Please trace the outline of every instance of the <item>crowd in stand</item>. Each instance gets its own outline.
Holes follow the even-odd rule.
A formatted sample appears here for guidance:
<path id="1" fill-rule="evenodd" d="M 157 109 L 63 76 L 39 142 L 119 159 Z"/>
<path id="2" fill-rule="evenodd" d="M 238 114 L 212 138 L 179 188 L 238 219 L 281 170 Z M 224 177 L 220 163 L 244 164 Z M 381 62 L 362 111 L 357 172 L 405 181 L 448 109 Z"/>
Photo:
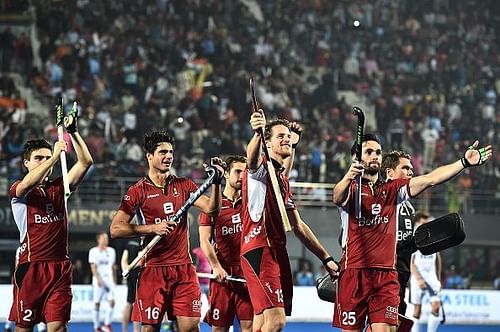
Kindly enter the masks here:
<path id="1" fill-rule="evenodd" d="M 244 153 L 245 145 L 252 133 L 249 124 L 248 76 L 253 73 L 257 80 L 257 96 L 268 117 L 279 116 L 302 123 L 305 129 L 298 151 L 293 178 L 299 181 L 336 183 L 350 162 L 349 152 L 356 120 L 351 115 L 349 94 L 367 107 L 367 130 L 381 134 L 384 149 L 400 148 L 410 152 L 416 172 L 420 174 L 437 165 L 455 160 L 476 137 L 497 147 L 500 139 L 500 37 L 495 29 L 500 23 L 500 3 L 495 0 L 425 0 L 415 1 L 365 0 L 343 1 L 317 0 L 248 0 L 244 1 L 218 0 L 72 0 L 61 2 L 55 1 L 35 8 L 39 47 L 33 48 L 31 35 L 0 27 L 0 174 L 11 181 L 20 177 L 22 142 L 29 137 L 44 136 L 55 139 L 56 131 L 49 110 L 37 115 L 21 97 L 18 88 L 7 73 L 21 73 L 21 83 L 32 87 L 49 105 L 57 94 L 63 93 L 69 107 L 74 99 L 80 103 L 80 127 L 97 165 L 90 176 L 96 179 L 143 174 L 142 134 L 151 129 L 167 128 L 177 139 L 175 168 L 178 174 L 201 178 L 200 166 L 208 157 L 222 153 Z M 472 173 L 465 172 L 448 186 L 447 202 L 449 209 L 469 212 L 482 207 L 483 200 L 472 201 L 472 193 L 479 190 L 490 195 L 493 190 L 500 199 L 500 154 L 485 167 Z M 313 273 L 306 266 L 296 280 L 310 285 Z M 2 6 L 20 6 L 19 10 L 27 9 L 28 1 L 1 2 Z"/>
<path id="2" fill-rule="evenodd" d="M 248 78 L 251 73 L 257 77 L 257 96 L 268 117 L 278 116 L 301 122 L 305 128 L 293 176 L 297 181 L 336 182 L 350 163 L 349 152 L 355 125 L 346 91 L 367 105 L 370 115 L 366 131 L 375 131 L 381 135 L 386 149 L 401 148 L 411 153 L 417 174 L 443 163 L 457 159 L 475 137 L 494 145 L 499 143 L 500 37 L 495 28 L 500 22 L 498 1 L 439 0 L 405 1 L 251 0 L 244 1 L 192 0 L 138 0 L 106 1 L 74 0 L 36 7 L 40 65 L 32 67 L 31 42 L 25 35 L 14 36 L 8 28 L 0 33 L 3 72 L 18 71 L 49 101 L 62 92 L 68 101 L 77 100 L 80 104 L 81 127 L 97 166 L 93 176 L 134 176 L 142 173 L 141 137 L 144 132 L 156 128 L 168 128 L 177 139 L 176 173 L 198 177 L 199 173 L 185 173 L 199 167 L 205 158 L 222 153 L 242 153 L 251 133 L 249 126 Z M 495 190 L 500 193 L 500 159 L 500 154 L 480 172 L 465 173 L 449 188 L 451 205 L 468 206 L 467 194 L 454 199 L 455 192 L 469 192 L 479 188 L 484 192 Z M 52 118 L 45 114 L 30 131 L 25 124 L 2 131 L 2 158 L 12 165 L 19 159 L 16 144 L 34 133 L 54 134 Z M 13 108 L 2 104 L 1 129 L 12 123 Z M 16 100 L 15 90 L 5 90 L 2 84 L 2 95 Z"/>

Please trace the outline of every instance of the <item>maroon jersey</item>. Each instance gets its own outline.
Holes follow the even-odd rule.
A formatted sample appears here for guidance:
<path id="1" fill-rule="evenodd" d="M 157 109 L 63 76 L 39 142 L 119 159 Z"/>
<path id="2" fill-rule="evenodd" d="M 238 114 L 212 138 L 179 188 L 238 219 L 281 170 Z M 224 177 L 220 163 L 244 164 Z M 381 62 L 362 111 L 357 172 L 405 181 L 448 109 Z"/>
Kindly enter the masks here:
<path id="1" fill-rule="evenodd" d="M 165 187 L 158 187 L 147 177 L 142 178 L 135 184 L 131 186 L 123 197 L 119 209 L 131 216 L 136 216 L 138 220 L 139 224 L 153 224 L 168 220 L 172 216 L 176 213 L 193 192 L 197 191 L 197 186 L 192 180 L 180 177 L 170 176 Z M 172 232 L 162 238 L 145 257 L 144 266 L 167 266 L 192 263 L 191 257 L 189 253 L 189 226 L 185 214 Z M 147 235 L 144 242 L 145 245 L 150 242 L 154 235 Z"/>
<path id="2" fill-rule="evenodd" d="M 339 208 L 342 224 L 342 245 L 344 252 L 341 263 L 341 270 L 348 268 L 380 268 L 395 269 L 396 263 L 396 251 L 398 218 L 402 203 L 410 198 L 409 189 L 409 179 L 390 180 L 386 182 L 378 181 L 372 184 L 363 179 L 362 188 L 362 217 L 358 220 L 355 215 L 355 183 L 352 184 L 350 197 L 346 204 Z"/>
<path id="3" fill-rule="evenodd" d="M 275 200 L 271 182 L 268 176 L 267 165 L 265 159 L 261 166 L 253 173 L 249 172 L 247 168 L 244 172 L 242 183 L 242 211 L 243 231 L 241 239 L 241 255 L 253 249 L 265 246 L 276 247 L 286 247 L 286 237 L 278 207 Z M 282 174 L 283 169 L 275 163 L 278 180 L 281 184 L 286 209 L 291 210 L 295 209 L 295 205 L 293 201 L 287 177 Z"/>
<path id="4" fill-rule="evenodd" d="M 241 210 L 241 199 L 239 199 L 234 202 L 227 197 L 223 196 L 221 204 L 221 209 L 217 217 L 211 217 L 204 213 L 200 213 L 200 226 L 212 226 L 216 247 L 217 258 L 223 267 L 225 268 L 229 266 L 240 266 L 240 243 L 241 239 L 242 223 L 240 214 Z"/>
<path id="5" fill-rule="evenodd" d="M 64 193 L 62 176 L 54 181 L 50 181 L 42 186 L 38 186 L 34 188 L 24 197 L 16 197 L 16 189 L 21 181 L 19 180 L 12 185 L 9 191 L 11 206 L 15 222 L 20 232 L 20 249 L 19 264 L 34 261 L 60 261 L 68 258 L 68 225 L 64 202 Z"/>

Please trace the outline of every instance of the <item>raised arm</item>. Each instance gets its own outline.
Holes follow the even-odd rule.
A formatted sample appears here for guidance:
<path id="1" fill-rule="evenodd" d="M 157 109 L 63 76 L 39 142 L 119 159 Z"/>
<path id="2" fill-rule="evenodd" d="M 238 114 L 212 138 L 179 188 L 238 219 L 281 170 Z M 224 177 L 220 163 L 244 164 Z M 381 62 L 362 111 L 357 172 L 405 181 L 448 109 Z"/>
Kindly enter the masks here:
<path id="1" fill-rule="evenodd" d="M 70 186 L 71 191 L 75 190 L 76 188 L 83 179 L 85 175 L 93 163 L 92 157 L 83 139 L 78 132 L 75 132 L 70 134 L 73 146 L 77 157 L 77 161 L 71 168 L 68 173 L 68 178 Z"/>
<path id="2" fill-rule="evenodd" d="M 409 184 L 410 194 L 413 197 L 418 195 L 428 188 L 445 182 L 452 178 L 461 172 L 464 168 L 481 165 L 487 161 L 492 155 L 492 149 L 491 145 L 482 148 L 478 148 L 480 142 L 476 140 L 472 146 L 466 151 L 464 157 L 457 161 L 437 168 L 429 173 L 424 175 L 415 177 L 411 179 Z"/>
<path id="3" fill-rule="evenodd" d="M 250 121 L 251 126 L 254 131 L 254 134 L 247 146 L 247 166 L 250 172 L 255 172 L 259 168 L 263 161 L 262 154 L 262 140 L 261 136 L 259 132 L 263 132 L 265 128 L 266 123 L 266 119 L 262 111 L 252 113 Z M 262 129 L 262 131 L 259 130 Z"/>
<path id="4" fill-rule="evenodd" d="M 215 167 L 217 173 L 214 181 L 211 187 L 211 192 L 209 197 L 205 195 L 200 196 L 194 203 L 194 206 L 202 212 L 206 213 L 210 216 L 216 216 L 220 208 L 221 196 L 221 191 L 220 184 L 225 172 L 225 164 L 223 160 L 217 157 L 213 157 L 211 160 L 211 165 Z"/>
<path id="5" fill-rule="evenodd" d="M 337 206 L 341 206 L 345 205 L 350 195 L 350 190 L 352 181 L 359 175 L 362 176 L 363 172 L 363 167 L 358 161 L 354 161 L 351 165 L 348 171 L 342 179 L 337 183 L 333 189 L 333 203 Z"/>
<path id="6" fill-rule="evenodd" d="M 52 156 L 26 174 L 22 181 L 17 185 L 16 190 L 16 197 L 23 197 L 27 195 L 31 190 L 43 182 L 45 178 L 49 175 L 52 168 L 57 162 L 62 151 L 66 151 L 67 146 L 65 142 L 61 140 L 56 142 L 54 146 L 54 150 Z M 43 156 L 33 156 L 30 158 L 43 158 Z"/>
<path id="7" fill-rule="evenodd" d="M 289 175 L 292 169 L 293 169 L 293 165 L 295 156 L 296 148 L 300 140 L 301 135 L 303 130 L 301 126 L 297 122 L 293 122 L 291 123 L 290 124 L 290 129 L 292 134 L 291 139 L 292 146 L 291 155 L 283 161 L 284 172 L 283 172 L 286 177 L 289 177 Z"/>
<path id="8" fill-rule="evenodd" d="M 337 276 L 339 268 L 337 264 L 334 261 L 332 257 L 319 241 L 308 225 L 302 220 L 298 211 L 295 209 L 287 212 L 293 230 L 298 239 L 306 246 L 306 248 L 319 258 L 323 263 L 328 272 L 333 276 Z"/>
<path id="9" fill-rule="evenodd" d="M 214 248 L 211 243 L 212 233 L 212 226 L 200 226 L 199 229 L 200 242 L 200 246 L 207 257 L 217 281 L 222 282 L 228 274 L 221 265 L 218 259 Z"/>
<path id="10" fill-rule="evenodd" d="M 77 113 L 76 102 L 73 108 L 64 119 L 64 125 L 67 131 L 70 135 L 73 147 L 74 147 L 77 158 L 77 161 L 69 171 L 68 174 L 68 178 L 71 191 L 75 190 L 78 185 L 84 177 L 90 167 L 93 163 L 92 157 L 83 139 L 78 132 L 77 127 L 77 120 L 78 116 Z"/>

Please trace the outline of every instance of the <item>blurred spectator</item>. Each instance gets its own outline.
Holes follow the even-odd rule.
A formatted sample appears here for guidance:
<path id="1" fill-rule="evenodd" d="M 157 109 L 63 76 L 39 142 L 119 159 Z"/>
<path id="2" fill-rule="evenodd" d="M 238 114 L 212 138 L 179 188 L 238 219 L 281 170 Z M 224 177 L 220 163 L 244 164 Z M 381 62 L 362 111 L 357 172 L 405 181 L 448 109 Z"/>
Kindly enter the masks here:
<path id="1" fill-rule="evenodd" d="M 496 290 L 500 290 L 500 273 L 496 274 L 499 275 L 494 279 L 493 284 L 493 288 Z"/>
<path id="2" fill-rule="evenodd" d="M 453 289 L 463 289 L 464 287 L 464 281 L 461 275 L 456 271 L 456 267 L 455 265 L 451 265 L 447 274 L 445 282 L 444 288 Z"/>
<path id="3" fill-rule="evenodd" d="M 348 149 L 353 139 L 355 121 L 349 111 L 353 103 L 365 105 L 368 130 L 376 131 L 386 142 L 387 149 L 404 149 L 412 154 L 416 175 L 428 170 L 436 163 L 443 164 L 457 159 L 474 136 L 497 145 L 500 140 L 499 92 L 500 40 L 494 30 L 499 4 L 494 0 L 474 1 L 458 0 L 444 10 L 430 1 L 424 1 L 417 6 L 411 1 L 353 0 L 348 3 L 331 1 L 253 1 L 251 12 L 244 1 L 161 1 L 141 2 L 126 0 L 94 6 L 88 1 L 71 0 L 64 3 L 56 1 L 35 8 L 40 47 L 37 54 L 43 65 L 25 73 L 34 61 L 28 32 L 6 28 L 0 31 L 0 64 L 4 72 L 18 71 L 48 100 L 61 91 L 69 101 L 77 99 L 81 105 L 81 132 L 92 131 L 97 154 L 96 167 L 110 167 L 124 160 L 126 154 L 119 154 L 119 159 L 104 158 L 108 149 L 116 156 L 114 148 L 122 139 L 119 132 L 127 133 L 127 139 L 137 138 L 153 128 L 169 128 L 177 138 L 175 168 L 184 176 L 185 164 L 200 165 L 207 156 L 241 152 L 252 133 L 248 125 L 248 77 L 252 72 L 257 78 L 256 93 L 269 118 L 278 116 L 299 120 L 305 129 L 298 152 L 301 160 L 296 163 L 299 181 L 337 181 L 350 164 Z M 491 160 L 491 165 L 474 174 L 471 193 L 486 184 L 500 196 L 499 160 Z M 487 202 L 476 200 L 465 206 L 466 211 L 479 211 Z M 141 174 L 141 165 L 129 163 L 128 174 Z M 13 91 L 4 89 L 0 81 L 1 95 L 11 97 Z M 13 136 L 4 135 L 3 148 Z M 352 27 L 353 18 L 360 20 L 360 26 Z M 39 121 L 42 129 L 51 116 Z"/>
<path id="4" fill-rule="evenodd" d="M 295 276 L 295 284 L 298 286 L 312 286 L 316 283 L 314 283 L 313 273 L 311 269 L 311 265 L 309 261 L 305 259 L 304 259 L 299 262 L 299 269 L 296 273 Z"/>
<path id="5" fill-rule="evenodd" d="M 73 262 L 72 267 L 73 271 L 72 275 L 73 281 L 72 279 L 73 284 L 86 284 L 90 283 L 90 276 L 87 271 L 89 270 L 85 268 L 84 269 L 82 259 L 78 258 Z"/>
<path id="6" fill-rule="evenodd" d="M 318 272 L 315 275 L 314 280 L 315 284 L 317 280 L 324 276 L 327 272 L 324 266 L 324 265 L 321 264 L 320 263 Z"/>

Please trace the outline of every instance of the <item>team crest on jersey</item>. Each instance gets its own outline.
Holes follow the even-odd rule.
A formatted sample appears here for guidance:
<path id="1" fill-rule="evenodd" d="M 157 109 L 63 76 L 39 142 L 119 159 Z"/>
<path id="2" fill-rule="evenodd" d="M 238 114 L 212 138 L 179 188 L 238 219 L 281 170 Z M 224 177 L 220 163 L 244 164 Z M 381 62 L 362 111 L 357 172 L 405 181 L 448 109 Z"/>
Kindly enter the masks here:
<path id="1" fill-rule="evenodd" d="M 53 212 L 54 210 L 53 204 L 51 203 L 47 203 L 46 206 L 46 213 L 49 214 Z"/>
<path id="2" fill-rule="evenodd" d="M 123 200 L 125 201 L 129 201 L 130 200 L 130 196 L 128 195 L 124 195 Z"/>
<path id="3" fill-rule="evenodd" d="M 386 200 L 387 196 L 386 192 L 387 191 L 383 190 L 381 195 L 384 200 Z"/>
<path id="4" fill-rule="evenodd" d="M 173 195 L 174 197 L 178 197 L 179 196 L 179 192 L 178 192 L 176 187 L 174 187 L 173 190 Z"/>

